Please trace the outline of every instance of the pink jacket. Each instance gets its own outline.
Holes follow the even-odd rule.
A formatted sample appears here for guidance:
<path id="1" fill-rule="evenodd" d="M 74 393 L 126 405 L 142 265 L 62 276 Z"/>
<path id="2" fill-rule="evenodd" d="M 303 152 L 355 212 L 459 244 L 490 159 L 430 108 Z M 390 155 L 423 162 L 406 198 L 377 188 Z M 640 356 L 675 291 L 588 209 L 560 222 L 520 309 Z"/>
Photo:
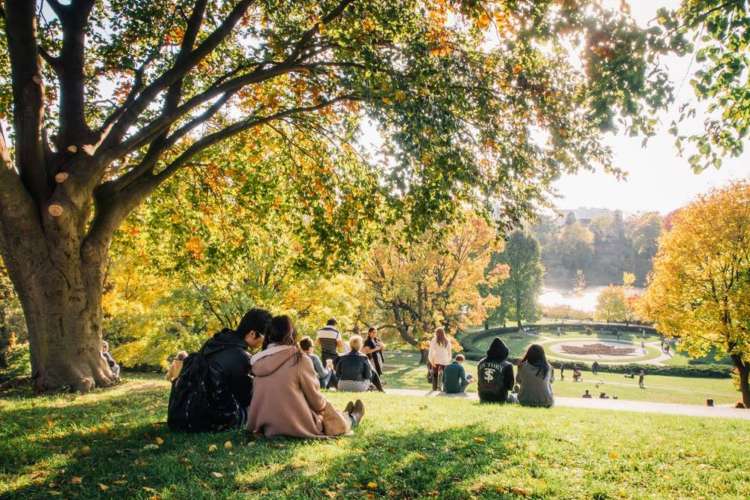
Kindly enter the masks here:
<path id="1" fill-rule="evenodd" d="M 254 376 L 253 395 L 249 411 L 248 428 L 251 432 L 264 434 L 268 437 L 279 435 L 307 438 L 339 435 L 348 432 L 350 427 L 349 419 L 333 409 L 321 392 L 318 378 L 314 370 L 312 361 L 295 346 L 281 345 L 272 345 L 251 358 L 251 371 Z"/>

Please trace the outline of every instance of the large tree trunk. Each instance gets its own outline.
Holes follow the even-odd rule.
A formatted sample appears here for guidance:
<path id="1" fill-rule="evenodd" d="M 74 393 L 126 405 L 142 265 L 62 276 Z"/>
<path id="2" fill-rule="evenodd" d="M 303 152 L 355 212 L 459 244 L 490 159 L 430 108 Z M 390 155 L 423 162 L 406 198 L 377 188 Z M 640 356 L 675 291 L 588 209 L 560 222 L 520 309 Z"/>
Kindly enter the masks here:
<path id="1" fill-rule="evenodd" d="M 82 219 L 80 212 L 78 217 L 71 217 L 67 220 L 51 221 L 47 217 L 42 228 L 31 217 L 16 225 L 9 217 L 1 220 L 4 231 L 0 241 L 7 268 L 22 305 L 28 330 L 31 354 L 32 376 L 35 388 L 38 392 L 62 389 L 71 389 L 84 392 L 98 386 L 108 386 L 116 381 L 101 353 L 102 335 L 102 302 L 104 267 L 107 245 L 95 245 L 91 242 L 82 243 L 80 224 L 73 223 Z"/>
<path id="2" fill-rule="evenodd" d="M 744 407 L 750 409 L 750 365 L 743 361 L 742 357 L 737 355 L 731 355 L 732 358 L 739 375 L 740 390 L 742 397 Z"/>

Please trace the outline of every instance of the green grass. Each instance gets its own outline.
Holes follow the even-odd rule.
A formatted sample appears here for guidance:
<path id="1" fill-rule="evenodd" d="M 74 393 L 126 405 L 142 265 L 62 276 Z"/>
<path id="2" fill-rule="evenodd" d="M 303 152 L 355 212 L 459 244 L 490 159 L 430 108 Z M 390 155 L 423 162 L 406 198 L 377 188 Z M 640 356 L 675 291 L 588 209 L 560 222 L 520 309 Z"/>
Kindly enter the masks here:
<path id="1" fill-rule="evenodd" d="M 735 404 L 741 397 L 730 379 L 695 378 L 651 375 L 646 375 L 646 389 L 639 389 L 637 379 L 625 378 L 623 374 L 601 373 L 595 377 L 588 371 L 583 372 L 583 382 L 576 383 L 572 381 L 572 371 L 567 370 L 565 381 L 559 381 L 559 369 L 555 374 L 558 379 L 553 384 L 554 393 L 559 396 L 580 397 L 587 388 L 594 395 L 604 391 L 609 395 L 617 395 L 619 399 L 655 402 L 705 405 L 706 399 L 713 398 L 717 404 Z M 418 365 L 419 355 L 407 352 L 387 353 L 385 371 L 383 379 L 387 383 L 386 387 L 430 390 L 431 386 L 427 383 L 425 366 Z M 476 362 L 466 361 L 464 367 L 476 378 Z M 467 390 L 475 392 L 476 388 L 472 383 Z"/>
<path id="2" fill-rule="evenodd" d="M 550 410 L 480 404 L 462 399 L 400 397 L 370 393 L 363 395 L 367 409 L 366 419 L 353 437 L 324 441 L 253 439 L 244 432 L 192 435 L 170 433 L 164 424 L 168 385 L 160 379 L 139 376 L 118 387 L 83 396 L 65 395 L 40 398 L 0 397 L 0 498 L 105 498 L 359 498 L 369 496 L 465 498 L 475 496 L 490 498 L 617 498 L 638 497 L 742 498 L 750 496 L 750 422 L 554 408 Z M 330 393 L 328 398 L 339 407 L 347 401 L 347 395 Z M 230 450 L 223 447 L 227 440 L 234 444 Z M 209 445 L 218 445 L 217 451 L 209 452 Z"/>

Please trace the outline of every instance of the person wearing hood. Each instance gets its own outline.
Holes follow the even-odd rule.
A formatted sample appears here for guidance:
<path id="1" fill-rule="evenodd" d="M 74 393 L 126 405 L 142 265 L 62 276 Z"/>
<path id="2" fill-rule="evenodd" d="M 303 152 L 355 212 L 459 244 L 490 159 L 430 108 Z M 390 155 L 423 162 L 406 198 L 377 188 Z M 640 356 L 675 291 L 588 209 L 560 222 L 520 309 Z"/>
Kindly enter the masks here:
<path id="1" fill-rule="evenodd" d="M 235 330 L 225 328 L 208 340 L 197 353 L 191 354 L 182 361 L 182 366 L 172 385 L 168 410 L 168 424 L 173 430 L 197 431 L 221 431 L 233 428 L 241 428 L 246 425 L 248 410 L 253 392 L 253 382 L 250 375 L 250 355 L 246 349 L 260 347 L 267 332 L 272 317 L 270 313 L 261 309 L 252 309 L 246 313 Z"/>
<path id="2" fill-rule="evenodd" d="M 225 328 L 216 334 L 204 344 L 202 351 L 209 362 L 209 376 L 212 393 L 210 397 L 214 411 L 225 414 L 230 427 L 243 426 L 247 420 L 247 411 L 253 395 L 253 381 L 250 375 L 250 354 L 247 349 L 256 349 L 261 346 L 269 328 L 272 316 L 269 312 L 261 309 L 252 309 L 246 313 L 235 330 Z"/>
<path id="3" fill-rule="evenodd" d="M 264 342 L 264 350 L 254 355 L 251 360 L 254 383 L 254 392 L 249 411 L 248 428 L 251 432 L 271 437 L 280 435 L 303 438 L 320 438 L 345 434 L 358 425 L 364 415 L 364 406 L 361 400 L 348 403 L 344 412 L 337 411 L 324 397 L 311 359 L 297 347 L 296 332 L 289 316 L 278 316 L 273 318 L 270 331 Z"/>
<path id="4" fill-rule="evenodd" d="M 512 364 L 507 359 L 510 352 L 502 340 L 495 338 L 492 342 L 487 352 L 485 357 L 480 360 L 477 370 L 478 374 L 478 392 L 480 401 L 485 402 L 504 403 L 508 401 L 508 396 L 514 385 L 514 377 Z"/>
<path id="5" fill-rule="evenodd" d="M 524 406 L 551 407 L 554 405 L 554 398 L 551 384 L 553 380 L 553 373 L 552 368 L 546 359 L 546 355 L 542 346 L 537 344 L 532 344 L 528 349 L 526 354 L 519 364 L 517 376 L 517 381 L 519 385 L 518 402 Z"/>

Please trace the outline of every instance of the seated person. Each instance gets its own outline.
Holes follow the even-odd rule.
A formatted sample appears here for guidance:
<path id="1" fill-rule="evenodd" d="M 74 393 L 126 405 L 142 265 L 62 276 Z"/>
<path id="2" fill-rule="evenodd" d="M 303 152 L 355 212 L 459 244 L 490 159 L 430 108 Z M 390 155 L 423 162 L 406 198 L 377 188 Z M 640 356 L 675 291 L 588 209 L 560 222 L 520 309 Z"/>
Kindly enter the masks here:
<path id="1" fill-rule="evenodd" d="M 479 397 L 482 402 L 490 402 L 505 403 L 508 399 L 509 393 L 514 385 L 514 377 L 512 364 L 506 360 L 510 351 L 500 338 L 495 338 L 488 349 L 485 357 L 480 360 L 477 370 L 478 374 L 478 389 Z"/>
<path id="2" fill-rule="evenodd" d="M 554 398 L 551 385 L 552 377 L 552 369 L 546 359 L 546 355 L 542 346 L 537 344 L 532 344 L 528 349 L 518 368 L 517 381 L 520 386 L 518 394 L 518 402 L 524 406 L 531 406 L 552 407 L 554 404 Z"/>
<path id="3" fill-rule="evenodd" d="M 109 351 L 109 345 L 107 341 L 102 341 L 102 349 L 101 354 L 104 359 L 107 363 L 115 378 L 118 379 L 120 378 L 120 371 L 121 369 L 114 359 L 112 355 Z"/>
<path id="4" fill-rule="evenodd" d="M 319 357 L 313 353 L 313 341 L 308 337 L 304 337 L 300 340 L 299 345 L 300 349 L 309 357 L 313 364 L 314 369 L 318 377 L 321 388 L 327 388 L 333 374 L 332 364 L 332 360 L 328 358 L 328 366 L 324 367 Z"/>
<path id="5" fill-rule="evenodd" d="M 188 355 L 187 351 L 179 351 L 172 362 L 168 371 L 166 375 L 166 379 L 170 382 L 172 382 L 178 378 L 182 369 L 183 364 L 185 359 L 187 359 Z"/>
<path id="6" fill-rule="evenodd" d="M 592 396 L 587 388 L 582 396 L 582 398 L 592 398 Z"/>
<path id="7" fill-rule="evenodd" d="M 204 344 L 200 351 L 191 355 L 185 360 L 180 374 L 172 385 L 168 414 L 168 425 L 173 430 L 196 431 L 221 431 L 232 428 L 240 428 L 246 426 L 248 410 L 253 394 L 253 381 L 250 375 L 251 357 L 246 349 L 259 347 L 262 343 L 269 327 L 272 315 L 263 309 L 253 309 L 247 312 L 235 330 L 226 328 L 216 334 Z"/>
<path id="8" fill-rule="evenodd" d="M 455 358 L 454 362 L 446 367 L 443 374 L 443 392 L 450 394 L 455 394 L 464 393 L 466 388 L 471 382 L 470 378 L 467 377 L 463 364 L 465 360 L 465 356 L 459 353 Z"/>
<path id="9" fill-rule="evenodd" d="M 339 391 L 358 392 L 364 392 L 369 390 L 371 384 L 374 380 L 373 374 L 375 373 L 372 369 L 368 358 L 360 352 L 363 345 L 363 340 L 361 336 L 357 335 L 352 335 L 349 341 L 350 352 L 339 357 L 335 363 L 335 372 L 338 379 L 338 384 L 337 388 Z M 377 388 L 382 391 L 382 387 Z"/>
<path id="10" fill-rule="evenodd" d="M 264 350 L 252 356 L 252 371 L 255 378 L 254 393 L 250 407 L 247 427 L 252 432 L 270 437 L 279 435 L 304 438 L 315 438 L 346 434 L 361 421 L 364 415 L 364 406 L 360 400 L 348 403 L 344 412 L 336 411 L 321 393 L 318 378 L 311 359 L 297 347 L 295 329 L 289 316 L 275 316 L 272 321 Z"/>

